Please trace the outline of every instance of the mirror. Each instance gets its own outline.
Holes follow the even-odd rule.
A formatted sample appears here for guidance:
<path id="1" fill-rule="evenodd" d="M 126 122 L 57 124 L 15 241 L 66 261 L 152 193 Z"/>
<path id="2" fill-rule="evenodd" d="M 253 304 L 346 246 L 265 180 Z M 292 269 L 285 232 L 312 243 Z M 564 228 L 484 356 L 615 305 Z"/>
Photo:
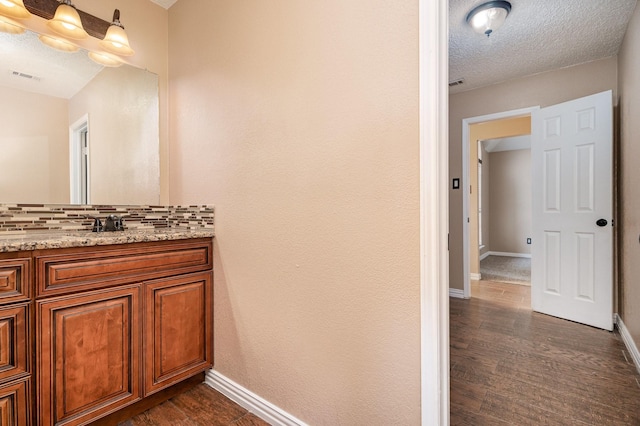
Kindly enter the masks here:
<path id="1" fill-rule="evenodd" d="M 36 33 L 28 31 L 20 35 L 0 33 L 0 203 L 79 203 L 83 201 L 93 204 L 127 204 L 158 205 L 160 199 L 158 75 L 126 64 L 116 68 L 104 67 L 90 60 L 85 51 L 70 53 L 57 51 L 41 43 Z"/>

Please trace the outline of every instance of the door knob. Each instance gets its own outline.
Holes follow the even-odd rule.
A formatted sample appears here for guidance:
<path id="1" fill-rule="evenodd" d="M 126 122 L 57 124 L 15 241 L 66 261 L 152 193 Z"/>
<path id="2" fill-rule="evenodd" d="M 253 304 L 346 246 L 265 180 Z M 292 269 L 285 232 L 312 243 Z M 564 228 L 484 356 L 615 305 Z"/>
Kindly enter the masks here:
<path id="1" fill-rule="evenodd" d="M 600 219 L 596 221 L 597 226 L 602 227 L 606 226 L 608 222 L 607 221 L 606 219 Z"/>

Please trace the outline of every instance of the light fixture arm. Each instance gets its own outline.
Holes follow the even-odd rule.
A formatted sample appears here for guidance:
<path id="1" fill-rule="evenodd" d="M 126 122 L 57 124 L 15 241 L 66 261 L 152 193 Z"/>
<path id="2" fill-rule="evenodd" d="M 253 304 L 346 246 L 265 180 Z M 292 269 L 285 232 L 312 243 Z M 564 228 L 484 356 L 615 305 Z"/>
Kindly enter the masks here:
<path id="1" fill-rule="evenodd" d="M 124 29 L 124 27 L 120 21 L 120 13 L 119 9 L 115 9 L 114 11 L 113 18 L 111 25 L 115 25 L 123 29 Z"/>
<path id="2" fill-rule="evenodd" d="M 62 2 L 58 0 L 24 0 L 24 4 L 27 10 L 33 14 L 48 20 L 54 17 L 56 9 Z M 84 28 L 90 36 L 100 39 L 104 38 L 105 35 L 110 23 L 93 15 L 87 13 L 81 10 L 76 8 L 82 20 Z"/>

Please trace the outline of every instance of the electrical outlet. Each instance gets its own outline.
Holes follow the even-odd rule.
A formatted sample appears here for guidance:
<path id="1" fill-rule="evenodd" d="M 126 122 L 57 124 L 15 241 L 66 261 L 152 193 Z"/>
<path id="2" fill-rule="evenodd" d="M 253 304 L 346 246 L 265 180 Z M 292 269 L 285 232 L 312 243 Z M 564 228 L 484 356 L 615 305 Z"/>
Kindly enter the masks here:
<path id="1" fill-rule="evenodd" d="M 526 240 L 527 244 L 529 244 L 530 246 L 531 242 L 531 238 L 527 238 Z"/>

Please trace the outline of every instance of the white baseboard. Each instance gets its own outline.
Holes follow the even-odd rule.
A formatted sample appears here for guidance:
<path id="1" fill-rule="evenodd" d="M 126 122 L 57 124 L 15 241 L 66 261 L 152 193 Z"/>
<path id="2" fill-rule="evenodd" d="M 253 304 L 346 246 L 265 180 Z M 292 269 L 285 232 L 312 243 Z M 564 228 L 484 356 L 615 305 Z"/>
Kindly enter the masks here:
<path id="1" fill-rule="evenodd" d="M 492 252 L 488 251 L 486 252 L 481 255 L 480 255 L 479 259 L 480 261 L 484 259 L 490 255 L 492 254 L 490 253 Z"/>
<path id="2" fill-rule="evenodd" d="M 481 274 L 479 273 L 470 273 L 470 279 L 473 280 L 481 280 Z"/>
<path id="3" fill-rule="evenodd" d="M 514 257 L 528 258 L 531 258 L 531 254 L 525 253 L 518 253 L 500 252 L 490 251 L 486 253 L 487 257 L 489 255 L 497 256 Z"/>
<path id="4" fill-rule="evenodd" d="M 206 375 L 205 383 L 213 388 L 252 413 L 274 426 L 307 426 L 307 424 L 267 401 L 221 374 L 213 370 L 209 370 Z"/>
<path id="5" fill-rule="evenodd" d="M 450 297 L 459 298 L 464 298 L 464 291 L 459 289 L 449 288 L 449 295 Z"/>
<path id="6" fill-rule="evenodd" d="M 624 343 L 632 358 L 637 370 L 640 374 L 640 352 L 628 330 L 625 325 L 621 317 L 617 314 L 615 314 L 615 322 L 617 326 Z"/>

